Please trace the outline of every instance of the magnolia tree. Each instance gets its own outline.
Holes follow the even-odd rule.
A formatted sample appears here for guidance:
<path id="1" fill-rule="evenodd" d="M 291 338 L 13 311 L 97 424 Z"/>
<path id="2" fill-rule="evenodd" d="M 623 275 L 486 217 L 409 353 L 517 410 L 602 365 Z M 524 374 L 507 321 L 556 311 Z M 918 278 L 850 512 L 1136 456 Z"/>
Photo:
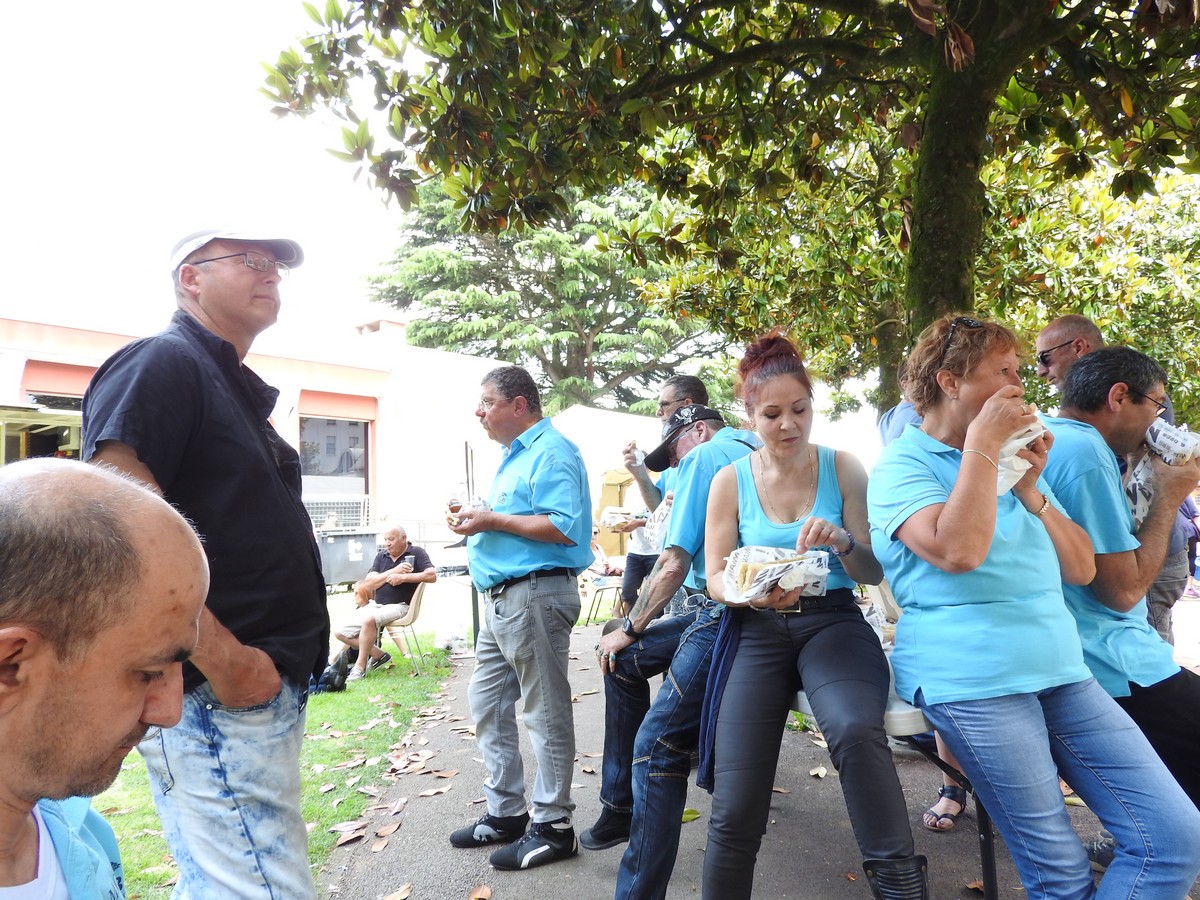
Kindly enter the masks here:
<path id="1" fill-rule="evenodd" d="M 324 10 L 308 7 L 317 28 L 272 67 L 267 89 L 280 113 L 301 113 L 326 103 L 347 118 L 344 156 L 357 162 L 378 187 L 407 206 L 422 180 L 439 176 L 457 203 L 462 227 L 487 232 L 541 225 L 568 210 L 572 188 L 594 194 L 636 180 L 693 212 L 664 231 L 634 223 L 614 230 L 610 243 L 641 259 L 651 254 L 671 261 L 680 271 L 654 290 L 679 308 L 738 330 L 785 296 L 793 324 L 830 355 L 845 349 L 843 369 L 880 368 L 885 400 L 895 396 L 889 373 L 916 331 L 942 312 L 974 308 L 987 300 L 980 284 L 981 252 L 996 205 L 987 192 L 1005 168 L 1047 165 L 1036 177 L 1076 178 L 1106 163 L 1112 196 L 1135 198 L 1151 192 L 1165 169 L 1192 169 L 1200 108 L 1191 4 L 1038 0 L 979 0 L 941 5 L 930 0 L 835 0 L 765 3 L 730 0 L 491 0 L 441 0 L 437 3 L 330 0 Z M 840 262 L 832 249 L 822 273 L 845 291 L 806 293 L 795 260 L 847 239 L 850 226 L 859 237 Z"/>

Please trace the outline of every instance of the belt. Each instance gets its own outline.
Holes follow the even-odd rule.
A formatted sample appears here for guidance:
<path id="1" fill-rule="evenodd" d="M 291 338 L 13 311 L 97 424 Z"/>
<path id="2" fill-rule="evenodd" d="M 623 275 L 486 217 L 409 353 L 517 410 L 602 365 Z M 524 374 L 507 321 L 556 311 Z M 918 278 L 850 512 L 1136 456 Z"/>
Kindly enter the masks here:
<path id="1" fill-rule="evenodd" d="M 546 577 L 563 576 L 575 577 L 575 570 L 564 567 L 556 567 L 531 572 L 514 578 L 499 582 L 488 589 L 489 596 L 498 595 L 508 588 L 527 581 L 535 577 L 542 578 Z"/>
<path id="2" fill-rule="evenodd" d="M 801 597 L 793 606 L 773 611 L 783 614 L 800 614 L 854 605 L 854 592 L 846 587 L 819 596 Z"/>

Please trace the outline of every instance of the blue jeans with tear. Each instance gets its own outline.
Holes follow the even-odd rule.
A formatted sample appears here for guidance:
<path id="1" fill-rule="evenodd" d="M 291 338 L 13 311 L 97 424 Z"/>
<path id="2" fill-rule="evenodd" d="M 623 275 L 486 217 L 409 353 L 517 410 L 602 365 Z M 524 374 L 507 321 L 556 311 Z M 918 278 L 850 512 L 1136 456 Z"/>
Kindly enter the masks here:
<path id="1" fill-rule="evenodd" d="M 660 688 L 635 738 L 632 770 L 633 804 L 630 839 L 621 861 L 617 877 L 615 897 L 619 900 L 638 898 L 664 898 L 677 855 L 689 777 L 698 750 L 701 714 L 714 644 L 719 626 L 719 610 L 709 600 L 684 632 Z"/>

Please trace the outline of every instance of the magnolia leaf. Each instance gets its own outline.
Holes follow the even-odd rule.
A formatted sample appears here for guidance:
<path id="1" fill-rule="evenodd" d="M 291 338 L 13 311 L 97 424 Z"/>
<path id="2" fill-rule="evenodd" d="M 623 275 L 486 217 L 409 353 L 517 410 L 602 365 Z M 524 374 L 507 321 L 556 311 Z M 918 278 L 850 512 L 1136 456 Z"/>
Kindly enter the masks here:
<path id="1" fill-rule="evenodd" d="M 371 844 L 370 851 L 376 853 L 385 849 L 388 844 L 389 840 L 387 837 L 382 837 Z"/>
<path id="2" fill-rule="evenodd" d="M 489 886 L 481 884 L 472 889 L 467 900 L 490 900 L 492 893 Z"/>
<path id="3" fill-rule="evenodd" d="M 391 893 L 385 896 L 382 900 L 408 900 L 412 896 L 413 886 L 411 883 L 406 883 L 400 887 L 397 891 Z"/>
<path id="4" fill-rule="evenodd" d="M 825 766 L 819 765 L 809 771 L 809 775 L 819 778 L 825 778 L 828 772 Z"/>
<path id="5" fill-rule="evenodd" d="M 397 822 L 388 824 L 376 829 L 375 835 L 379 837 L 387 837 L 394 833 L 400 828 L 402 823 Z"/>
<path id="6" fill-rule="evenodd" d="M 681 820 L 684 824 L 695 820 L 699 818 L 700 814 L 695 808 L 685 808 L 682 814 Z"/>

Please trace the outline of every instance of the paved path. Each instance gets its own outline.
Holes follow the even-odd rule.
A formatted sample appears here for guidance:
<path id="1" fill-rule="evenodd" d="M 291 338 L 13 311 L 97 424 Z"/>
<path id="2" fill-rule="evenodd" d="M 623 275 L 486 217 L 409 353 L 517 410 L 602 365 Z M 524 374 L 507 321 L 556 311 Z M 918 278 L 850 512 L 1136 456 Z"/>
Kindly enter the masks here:
<path id="1" fill-rule="evenodd" d="M 406 797 L 407 803 L 397 816 L 382 808 L 367 812 L 374 828 L 400 823 L 381 851 L 372 852 L 370 839 L 338 848 L 317 881 L 322 896 L 347 900 L 374 900 L 398 892 L 415 900 L 461 900 L 479 885 L 487 885 L 496 900 L 611 900 L 622 845 L 598 853 L 581 849 L 577 858 L 526 872 L 500 872 L 487 865 L 488 849 L 460 850 L 448 845 L 449 832 L 481 816 L 483 767 L 469 728 L 466 693 L 472 660 L 458 661 L 432 714 L 416 725 L 411 751 L 428 751 L 427 769 L 458 771 L 451 779 L 421 773 L 400 776 L 377 805 L 387 807 Z M 863 900 L 870 895 L 861 875 L 861 861 L 849 827 L 837 777 L 825 751 L 815 746 L 807 733 L 785 734 L 769 824 L 756 869 L 755 896 L 783 900 Z M 914 751 L 898 750 L 894 756 L 909 806 L 918 851 L 929 856 L 934 900 L 977 899 L 982 895 L 966 886 L 979 877 L 978 838 L 972 814 L 959 819 L 958 827 L 948 834 L 934 834 L 921 827 L 919 815 L 935 796 L 940 779 L 934 766 Z M 599 814 L 598 787 L 603 731 L 603 694 L 591 650 L 599 636 L 599 625 L 577 629 L 572 640 L 571 678 L 576 694 L 575 721 L 578 754 L 575 779 L 576 831 L 590 826 Z M 680 852 L 668 900 L 698 897 L 709 804 L 707 794 L 692 785 L 687 805 L 699 811 L 699 819 L 683 826 Z M 1200 649 L 1193 638 L 1200 635 L 1200 601 L 1190 601 L 1177 618 L 1181 648 Z M 1001 898 L 1024 895 L 1002 842 L 996 837 Z M 1087 809 L 1069 808 L 1079 834 L 1093 837 L 1098 826 Z M 824 779 L 808 775 L 811 769 L 823 765 L 829 770 Z M 444 793 L 421 798 L 421 791 L 449 787 Z M 523 755 L 531 769 L 533 757 L 526 742 Z"/>

